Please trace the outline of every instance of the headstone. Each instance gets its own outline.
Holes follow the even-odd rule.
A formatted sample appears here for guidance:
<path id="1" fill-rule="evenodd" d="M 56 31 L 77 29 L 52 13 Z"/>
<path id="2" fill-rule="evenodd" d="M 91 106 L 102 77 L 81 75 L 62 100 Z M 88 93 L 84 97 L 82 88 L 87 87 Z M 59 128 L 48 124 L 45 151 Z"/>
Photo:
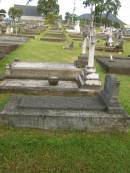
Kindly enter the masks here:
<path id="1" fill-rule="evenodd" d="M 88 43 L 89 41 L 88 36 L 88 32 L 86 27 L 86 31 L 83 32 L 83 37 L 84 37 L 82 45 L 82 52 L 80 56 L 78 56 L 78 61 L 77 59 L 74 63 L 77 68 L 85 68 L 85 65 L 86 67 L 88 60 L 87 53 Z"/>
<path id="2" fill-rule="evenodd" d="M 115 75 L 112 75 L 108 74 L 107 76 L 106 74 L 105 81 L 104 89 L 101 95 L 102 98 L 107 107 L 109 113 L 122 113 L 123 111 L 123 110 L 118 101 L 119 93 L 119 89 L 120 83 L 117 79 Z"/>
<path id="3" fill-rule="evenodd" d="M 112 54 L 110 54 L 110 62 L 114 62 L 114 60 Z"/>
<path id="4" fill-rule="evenodd" d="M 95 48 L 96 42 L 96 33 L 93 22 L 94 18 L 93 17 L 93 11 L 91 12 L 92 16 L 90 17 L 92 17 L 90 29 L 89 44 L 89 51 L 88 64 L 79 76 L 79 84 L 81 88 L 84 88 L 92 90 L 95 89 L 93 90 L 98 90 L 101 86 L 101 81 L 99 80 L 99 76 L 96 72 L 96 69 L 94 65 Z"/>
<path id="5" fill-rule="evenodd" d="M 11 27 L 10 32 L 12 35 L 13 33 L 13 27 Z"/>
<path id="6" fill-rule="evenodd" d="M 11 29 L 8 25 L 6 29 L 6 34 L 9 35 L 11 34 Z"/>
<path id="7" fill-rule="evenodd" d="M 76 26 L 75 24 L 74 29 L 67 29 L 65 30 L 69 33 L 80 33 L 80 21 L 77 21 Z"/>

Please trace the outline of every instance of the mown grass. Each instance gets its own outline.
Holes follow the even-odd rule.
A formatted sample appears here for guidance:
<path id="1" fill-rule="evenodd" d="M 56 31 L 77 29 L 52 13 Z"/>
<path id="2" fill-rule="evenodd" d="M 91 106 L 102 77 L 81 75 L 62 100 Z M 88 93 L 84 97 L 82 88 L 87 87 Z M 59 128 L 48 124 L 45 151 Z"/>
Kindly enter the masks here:
<path id="1" fill-rule="evenodd" d="M 0 169 L 1 173 L 9 173 L 7 172 L 16 173 L 78 173 L 115 173 L 129 173 L 130 169 L 130 133 L 126 134 L 88 134 L 85 132 L 67 132 L 62 131 L 54 132 L 24 129 L 20 129 L 4 127 L 0 127 Z"/>
<path id="2" fill-rule="evenodd" d="M 38 61 L 43 62 L 47 61 L 48 62 L 69 63 L 73 63 L 74 61 L 81 52 L 81 47 L 79 46 L 79 42 L 74 42 L 75 46 L 73 50 L 64 50 L 63 48 L 66 43 L 54 43 L 41 41 L 39 40 L 41 36 L 40 36 L 36 38 L 38 39 L 33 40 L 33 39 L 28 42 L 19 48 L 15 51 L 6 56 L 6 58 L 1 61 L 0 62 L 0 72 L 1 74 L 5 72 L 5 68 L 6 64 L 11 63 L 14 59 L 18 59 L 22 61 Z M 116 75 L 118 76 L 120 81 L 121 81 L 120 100 L 126 111 L 130 114 L 130 91 L 129 93 L 130 85 L 130 80 L 129 76 L 120 75 Z M 124 56 L 128 56 L 130 53 L 130 48 L 129 50 L 130 45 L 130 42 L 125 42 L 124 45 L 124 53 L 123 51 Z M 104 81 L 105 75 L 105 71 L 97 64 L 96 63 L 97 69 L 98 71 L 102 80 L 103 81 Z M 8 99 L 9 95 L 4 95 L 0 96 L 0 100 L 1 104 L 0 105 L 0 109 L 2 109 L 6 99 L 7 101 Z M 96 52 L 96 54 L 101 55 L 108 55 L 108 53 L 100 52 Z M 118 55 L 119 54 L 115 55 L 118 56 Z"/>
<path id="3" fill-rule="evenodd" d="M 19 129 L 10 127 L 0 126 L 0 173 L 130 173 L 130 132 L 126 134 L 119 133 L 117 134 L 88 134 L 85 132 L 50 131 L 46 131 L 30 129 Z M 74 50 L 70 51 L 63 50 L 63 44 L 52 43 L 39 41 L 39 36 L 36 40 L 32 40 L 27 43 L 15 51 L 8 55 L 5 59 L 0 62 L 0 73 L 4 73 L 5 67 L 6 64 L 11 62 L 15 59 L 19 59 L 25 61 L 43 61 L 67 63 L 73 62 L 77 57 L 80 53 L 79 43 L 76 43 L 76 46 Z M 123 75 L 118 75 L 119 80 L 121 81 L 120 98 L 119 98 L 126 111 L 130 114 L 130 77 Z M 2 110 L 10 95 L 4 94 L 0 94 L 0 109 Z M 102 82 L 104 81 L 105 73 L 99 64 L 96 64 L 97 70 L 99 72 Z M 129 49 L 130 43 L 127 42 L 125 46 L 125 55 L 129 55 Z"/>
<path id="4" fill-rule="evenodd" d="M 57 43 L 53 43 L 41 41 L 38 39 L 34 39 L 36 40 L 32 40 L 22 46 L 15 51 L 6 56 L 6 58 L 1 61 L 0 64 L 0 73 L 3 73 L 5 69 L 5 65 L 12 62 L 14 59 L 18 59 L 22 61 L 40 61 L 57 62 L 65 63 L 69 62 L 73 62 L 80 53 L 80 48 L 78 43 L 75 43 L 75 47 L 74 50 L 64 50 L 63 47 L 66 44 L 62 43 L 61 44 Z"/>

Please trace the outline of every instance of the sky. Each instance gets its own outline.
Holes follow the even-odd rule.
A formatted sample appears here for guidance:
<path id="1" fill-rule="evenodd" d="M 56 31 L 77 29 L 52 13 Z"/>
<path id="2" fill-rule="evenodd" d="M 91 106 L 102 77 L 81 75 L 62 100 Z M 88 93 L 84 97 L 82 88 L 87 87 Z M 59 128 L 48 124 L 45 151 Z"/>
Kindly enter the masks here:
<path id="1" fill-rule="evenodd" d="M 120 0 L 121 2 L 122 7 L 121 7 L 119 11 L 118 16 L 121 20 L 127 24 L 129 24 L 130 26 L 130 0 Z M 74 0 L 58 0 L 60 7 L 60 15 L 61 13 L 64 17 L 65 12 L 69 12 L 72 13 L 74 4 Z M 7 10 L 15 4 L 19 4 L 24 5 L 26 4 L 27 0 L 0 0 L 0 9 L 2 9 L 3 8 Z M 75 13 L 78 15 L 80 15 L 84 13 L 88 13 L 89 11 L 88 9 L 84 8 L 83 3 L 82 5 L 83 0 L 75 0 L 77 1 L 76 4 L 76 9 Z M 39 0 L 31 0 L 33 1 L 29 4 L 32 5 L 37 5 L 37 1 Z"/>

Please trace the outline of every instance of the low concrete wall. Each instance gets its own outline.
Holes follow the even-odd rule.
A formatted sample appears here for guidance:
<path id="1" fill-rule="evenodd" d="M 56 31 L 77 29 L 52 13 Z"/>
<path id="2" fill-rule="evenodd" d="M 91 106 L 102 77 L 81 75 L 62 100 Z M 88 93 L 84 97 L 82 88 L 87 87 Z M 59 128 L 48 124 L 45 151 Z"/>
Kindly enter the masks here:
<path id="1" fill-rule="evenodd" d="M 3 115 L 5 114 L 3 112 L 0 116 L 0 124 L 9 125 L 16 127 L 29 128 L 47 129 L 51 129 L 56 130 L 54 129 L 74 130 L 83 130 L 93 132 L 106 132 L 111 131 L 109 132 L 118 131 L 123 132 L 128 130 L 128 120 L 121 115 L 110 115 L 104 112 L 100 112 L 88 111 L 67 111 L 48 110 L 44 110 L 41 115 L 35 115 L 37 114 L 32 115 L 26 114 L 24 116 L 24 112 L 21 116 L 18 112 L 18 114 Z"/>

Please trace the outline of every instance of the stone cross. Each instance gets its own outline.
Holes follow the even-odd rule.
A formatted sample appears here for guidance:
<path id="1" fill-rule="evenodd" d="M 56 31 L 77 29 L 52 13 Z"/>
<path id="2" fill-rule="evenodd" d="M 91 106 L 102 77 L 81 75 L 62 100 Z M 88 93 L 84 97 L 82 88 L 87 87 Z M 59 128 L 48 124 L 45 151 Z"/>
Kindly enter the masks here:
<path id="1" fill-rule="evenodd" d="M 91 7 L 91 20 L 89 40 L 89 52 L 88 63 L 85 68 L 79 76 L 79 84 L 81 88 L 84 87 L 82 88 L 87 88 L 91 90 L 96 90 L 94 89 L 98 90 L 99 89 L 101 85 L 101 81 L 99 80 L 99 76 L 96 72 L 96 69 L 94 65 L 95 48 L 96 42 L 96 33 L 94 25 L 94 14 L 93 16 L 94 12 L 93 5 Z"/>

